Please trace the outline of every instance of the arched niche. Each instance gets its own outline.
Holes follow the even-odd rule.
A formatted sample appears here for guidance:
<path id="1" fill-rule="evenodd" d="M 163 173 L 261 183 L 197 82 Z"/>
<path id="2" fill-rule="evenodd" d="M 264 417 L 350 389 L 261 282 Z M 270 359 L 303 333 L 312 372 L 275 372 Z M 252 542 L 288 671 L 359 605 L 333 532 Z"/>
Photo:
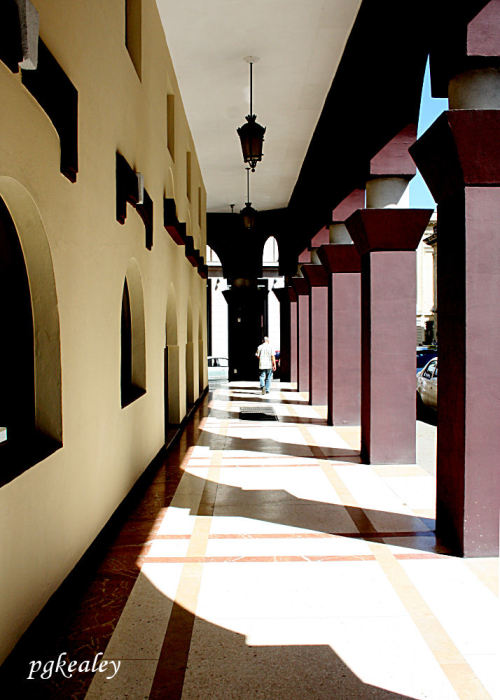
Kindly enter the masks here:
<path id="1" fill-rule="evenodd" d="M 166 322 L 165 337 L 166 345 L 164 353 L 164 394 L 165 428 L 166 436 L 168 431 L 168 427 L 172 425 L 179 425 L 184 415 L 185 410 L 184 399 L 181 395 L 181 375 L 185 375 L 183 370 L 181 374 L 181 361 L 178 334 L 178 314 L 176 290 L 172 281 L 168 288 L 166 312 Z"/>
<path id="2" fill-rule="evenodd" d="M 142 280 L 140 271 L 136 258 L 131 258 L 128 264 L 122 291 L 121 308 L 121 401 L 123 408 L 146 392 L 146 355 L 144 301 Z"/>
<path id="3" fill-rule="evenodd" d="M 187 302 L 186 329 L 186 355 L 185 359 L 186 365 L 186 407 L 189 408 L 194 402 L 196 398 L 195 391 L 195 354 L 193 338 L 194 338 L 193 311 L 191 298 L 189 297 Z"/>
<path id="4" fill-rule="evenodd" d="M 51 439 L 54 449 L 62 443 L 63 434 L 62 417 L 62 385 L 60 331 L 57 293 L 50 247 L 39 211 L 31 195 L 23 185 L 11 177 L 0 174 L 0 194 L 9 212 L 15 227 L 23 253 L 29 284 L 33 322 L 33 341 L 35 428 L 38 433 Z"/>

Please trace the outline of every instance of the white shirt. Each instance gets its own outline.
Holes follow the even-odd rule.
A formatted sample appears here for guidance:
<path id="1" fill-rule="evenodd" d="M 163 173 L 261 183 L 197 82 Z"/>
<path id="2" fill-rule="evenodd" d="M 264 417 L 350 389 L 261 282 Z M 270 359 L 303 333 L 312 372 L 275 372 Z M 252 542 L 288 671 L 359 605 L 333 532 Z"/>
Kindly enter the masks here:
<path id="1" fill-rule="evenodd" d="M 275 357 L 275 352 L 273 348 L 269 342 L 263 342 L 257 349 L 257 353 L 256 353 L 259 358 L 259 369 L 271 369 L 273 365 L 272 358 Z"/>

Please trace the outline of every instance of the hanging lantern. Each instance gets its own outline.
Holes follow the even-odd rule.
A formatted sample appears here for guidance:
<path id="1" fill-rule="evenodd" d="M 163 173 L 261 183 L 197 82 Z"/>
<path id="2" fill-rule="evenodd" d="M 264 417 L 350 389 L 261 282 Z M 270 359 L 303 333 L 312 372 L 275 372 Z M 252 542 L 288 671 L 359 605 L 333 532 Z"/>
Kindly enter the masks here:
<path id="1" fill-rule="evenodd" d="M 248 164 L 254 173 L 256 164 L 261 161 L 262 155 L 264 135 L 266 128 L 256 122 L 256 116 L 253 112 L 253 82 L 252 75 L 253 61 L 252 57 L 248 57 L 248 61 L 250 65 L 250 113 L 246 117 L 247 122 L 237 129 L 241 144 L 244 162 Z"/>
<path id="2" fill-rule="evenodd" d="M 247 202 L 244 208 L 240 212 L 242 219 L 243 226 L 248 230 L 251 230 L 255 228 L 256 217 L 257 211 L 252 207 L 250 202 Z"/>
<path id="3" fill-rule="evenodd" d="M 249 182 L 250 168 L 247 168 L 247 201 L 244 208 L 240 210 L 240 214 L 242 218 L 242 223 L 245 229 L 249 230 L 253 230 L 255 228 L 257 211 L 251 206 L 250 197 L 250 191 Z"/>

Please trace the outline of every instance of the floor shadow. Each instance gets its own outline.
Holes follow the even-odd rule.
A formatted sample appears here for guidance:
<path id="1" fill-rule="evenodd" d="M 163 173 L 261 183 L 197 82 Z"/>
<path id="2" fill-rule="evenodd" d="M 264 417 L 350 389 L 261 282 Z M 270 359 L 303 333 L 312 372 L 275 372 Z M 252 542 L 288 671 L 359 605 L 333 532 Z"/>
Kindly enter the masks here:
<path id="1" fill-rule="evenodd" d="M 279 422 L 283 423 L 292 424 L 305 424 L 323 426 L 327 426 L 327 419 L 305 417 L 301 416 L 293 416 L 279 415 Z"/>
<path id="2" fill-rule="evenodd" d="M 254 390 L 255 396 L 248 394 L 241 396 L 234 395 L 229 393 L 225 395 L 229 401 L 234 402 L 249 401 L 260 402 L 265 401 L 270 402 L 274 402 L 278 404 L 305 405 L 309 405 L 308 400 L 294 400 L 280 399 L 273 395 L 272 393 L 268 395 L 262 395 L 258 390 Z M 215 398 L 219 398 L 222 392 L 218 391 Z"/>
<path id="3" fill-rule="evenodd" d="M 164 620 L 165 630 L 156 667 L 144 663 L 141 636 L 133 625 L 125 630 L 128 648 L 135 651 L 124 669 L 122 662 L 114 679 L 106 680 L 103 689 L 106 697 L 139 697 L 151 700 L 180 700 L 181 696 L 200 697 L 200 688 L 206 700 L 228 697 L 250 700 L 259 697 L 287 700 L 347 698 L 374 698 L 380 700 L 410 700 L 406 696 L 364 682 L 328 644 L 267 644 L 265 640 L 269 630 L 254 625 L 254 636 L 263 640 L 260 644 L 249 644 L 245 635 L 197 616 L 162 593 L 137 567 L 137 577 L 143 598 L 149 601 L 143 615 L 142 626 L 158 627 L 158 619 Z M 95 675 L 98 683 L 106 673 L 73 672 L 69 678 L 58 672 L 45 679 L 40 678 L 40 671 L 34 674 L 31 680 L 27 679 L 31 661 L 39 659 L 46 662 L 66 649 L 66 661 L 92 661 L 104 648 L 97 650 L 91 638 L 98 619 L 109 620 L 109 616 L 101 611 L 107 601 L 89 611 L 82 609 L 82 601 L 76 598 L 70 603 L 83 613 L 79 625 L 67 631 L 68 636 L 65 640 L 53 634 L 58 622 L 41 637 L 32 639 L 33 645 L 3 672 L 2 687 L 9 694 L 5 697 L 21 697 L 26 700 L 79 700 L 84 698 Z M 145 670 L 151 673 L 144 686 L 152 685 L 150 692 L 134 694 L 135 685 L 140 689 Z M 125 695 L 120 673 L 128 674 L 130 695 Z M 52 646 L 55 637 L 63 644 L 56 649 Z M 77 650 L 73 642 L 76 635 L 82 646 Z M 113 621 L 113 630 L 121 613 L 120 608 Z M 387 678 L 392 676 L 389 658 Z M 260 595 L 265 584 L 265 577 L 259 587 Z M 89 617 L 93 624 L 84 626 Z M 308 619 L 300 623 L 307 628 Z M 333 626 L 332 637 L 337 633 Z"/>
<path id="4" fill-rule="evenodd" d="M 204 510 L 190 513 L 220 517 L 240 517 L 320 533 L 373 542 L 384 542 L 403 547 L 420 551 L 446 554 L 447 550 L 436 543 L 435 530 L 435 523 L 433 519 L 398 513 L 300 498 L 284 489 L 249 490 L 234 486 L 218 483 L 216 488 L 215 502 L 210 505 L 210 513 Z M 198 489 L 199 477 L 186 472 L 183 482 L 187 491 Z M 375 525 L 383 521 L 384 527 Z"/>
<path id="5" fill-rule="evenodd" d="M 312 449 L 306 445 L 283 442 L 269 438 L 245 438 L 229 436 L 224 436 L 224 450 L 246 451 L 303 458 L 314 460 L 321 459 L 330 459 L 344 462 L 361 463 L 360 452 L 349 448 L 338 448 L 314 445 Z M 201 437 L 199 443 L 206 446 L 211 446 L 213 441 L 217 436 L 205 428 L 206 436 Z M 210 410 L 210 415 L 214 414 L 214 409 Z"/>
<path id="6" fill-rule="evenodd" d="M 279 422 L 281 423 L 301 425 L 310 425 L 327 426 L 327 422 L 326 419 L 283 415 L 276 413 Z M 210 408 L 210 416 L 222 420 L 231 419 L 235 420 L 239 419 L 240 412 L 238 407 L 235 406 L 233 411 L 229 411 L 222 409 Z M 256 407 L 254 411 L 258 412 L 258 407 Z M 243 402 L 241 405 L 244 406 Z"/>

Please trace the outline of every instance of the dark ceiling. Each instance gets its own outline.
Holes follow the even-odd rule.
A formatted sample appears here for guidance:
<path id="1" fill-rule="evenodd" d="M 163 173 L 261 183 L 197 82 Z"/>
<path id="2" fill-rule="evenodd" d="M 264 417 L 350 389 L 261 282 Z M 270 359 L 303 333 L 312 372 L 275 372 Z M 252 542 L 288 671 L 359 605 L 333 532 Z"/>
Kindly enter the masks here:
<path id="1" fill-rule="evenodd" d="M 364 0 L 361 6 L 312 138 L 287 208 L 259 213 L 258 228 L 253 234 L 241 229 L 238 216 L 230 214 L 208 214 L 208 243 L 218 254 L 223 264 L 224 275 L 229 278 L 258 276 L 263 243 L 269 235 L 276 235 L 280 250 L 280 265 L 282 274 L 294 274 L 297 254 L 306 247 L 315 233 L 330 222 L 332 209 L 355 188 L 365 186 L 370 158 L 408 123 L 417 123 L 425 66 L 432 44 L 441 56 L 446 56 L 449 35 L 444 29 L 448 17 L 456 25 L 458 15 L 464 27 L 464 16 L 473 16 L 487 0 L 444 0 L 440 3 L 430 0 Z"/>

